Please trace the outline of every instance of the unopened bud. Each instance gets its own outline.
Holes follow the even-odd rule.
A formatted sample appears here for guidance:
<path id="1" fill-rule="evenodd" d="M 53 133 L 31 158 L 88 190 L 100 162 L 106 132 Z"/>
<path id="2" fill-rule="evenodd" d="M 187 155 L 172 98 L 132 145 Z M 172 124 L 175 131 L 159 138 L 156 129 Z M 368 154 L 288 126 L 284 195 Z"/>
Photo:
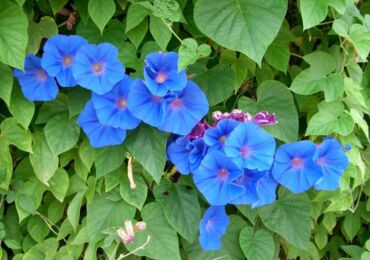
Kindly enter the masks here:
<path id="1" fill-rule="evenodd" d="M 118 230 L 117 228 L 117 233 L 120 238 L 124 244 L 132 243 L 134 240 L 134 234 L 129 235 L 123 228 L 119 228 Z"/>
<path id="2" fill-rule="evenodd" d="M 134 232 L 137 232 L 142 231 L 146 229 L 146 223 L 142 221 L 138 222 L 137 222 L 134 227 Z"/>

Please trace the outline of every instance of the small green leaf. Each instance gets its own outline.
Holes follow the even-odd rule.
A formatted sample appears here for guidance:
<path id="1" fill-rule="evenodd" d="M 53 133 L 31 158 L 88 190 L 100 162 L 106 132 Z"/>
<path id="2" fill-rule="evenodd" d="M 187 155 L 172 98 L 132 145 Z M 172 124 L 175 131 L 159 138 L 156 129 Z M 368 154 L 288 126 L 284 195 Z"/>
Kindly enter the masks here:
<path id="1" fill-rule="evenodd" d="M 95 158 L 96 175 L 97 179 L 98 179 L 111 172 L 115 170 L 121 166 L 124 161 L 125 157 L 125 153 L 124 148 L 121 144 L 117 146 L 111 146 L 103 148 L 97 149 L 95 152 L 96 155 Z"/>
<path id="2" fill-rule="evenodd" d="M 55 21 L 52 17 L 47 16 L 43 16 L 45 17 L 42 17 L 39 23 L 34 23 L 36 22 L 30 21 L 28 28 L 28 34 L 29 40 L 27 48 L 27 53 L 32 53 L 36 54 L 40 48 L 40 44 L 43 38 L 49 38 L 53 36 L 54 35 L 58 34 L 58 28 Z"/>
<path id="3" fill-rule="evenodd" d="M 4 190 L 7 191 L 9 187 L 9 185 L 11 181 L 13 170 L 13 160 L 9 150 L 7 142 L 6 142 L 2 139 L 0 139 L 0 155 L 1 153 L 0 160 L 0 169 L 1 177 L 0 186 L 0 190 Z"/>
<path id="4" fill-rule="evenodd" d="M 23 69 L 28 39 L 27 29 L 28 23 L 27 18 L 23 11 L 21 7 L 11 1 L 7 0 L 1 0 L 0 3 L 1 7 L 0 14 L 0 62 L 2 62 L 16 68 Z"/>
<path id="5" fill-rule="evenodd" d="M 29 155 L 31 164 L 38 179 L 43 183 L 48 186 L 49 186 L 48 182 L 55 173 L 58 167 L 59 161 L 57 156 L 53 155 L 47 143 L 45 136 L 41 133 L 35 133 L 33 138 L 34 142 L 32 147 L 33 153 Z"/>
<path id="6" fill-rule="evenodd" d="M 13 79 L 12 70 L 7 66 L 1 63 L 0 64 L 0 86 L 1 84 L 0 93 L 0 97 L 8 106 L 10 105 L 12 89 L 13 87 Z"/>
<path id="7" fill-rule="evenodd" d="M 279 194 L 279 200 L 270 205 L 259 208 L 259 214 L 263 222 L 266 227 L 282 236 L 290 243 L 296 247 L 303 249 L 307 248 L 311 232 L 311 203 L 308 197 L 305 193 L 297 194 L 293 194 L 281 188 Z"/>
<path id="8" fill-rule="evenodd" d="M 125 201 L 121 200 L 116 201 L 109 198 L 110 193 L 105 193 L 100 196 L 96 195 L 92 203 L 87 204 L 87 228 L 89 236 L 90 243 L 94 243 L 103 237 L 102 231 L 108 228 L 116 228 L 124 225 L 124 221 L 130 220 L 134 217 L 135 213 L 135 208 L 129 205 Z"/>
<path id="9" fill-rule="evenodd" d="M 127 32 L 127 35 L 130 41 L 135 45 L 136 49 L 138 49 L 142 41 L 147 33 L 148 29 L 148 20 L 146 17 L 139 25 Z"/>
<path id="10" fill-rule="evenodd" d="M 339 101 L 335 101 L 328 103 L 322 101 L 318 106 L 319 111 L 314 115 L 313 115 L 308 124 L 306 132 L 306 135 L 330 135 L 334 133 L 337 133 L 341 135 L 347 135 L 351 133 L 354 127 L 354 123 L 350 115 L 345 112 L 343 103 Z"/>
<path id="11" fill-rule="evenodd" d="M 234 89 L 235 80 L 235 76 L 233 72 L 229 66 L 221 64 L 219 64 L 214 67 L 199 74 L 197 74 L 194 80 L 205 93 L 207 97 L 210 106 L 215 105 L 221 102 L 226 100 L 232 93 Z"/>
<path id="12" fill-rule="evenodd" d="M 80 191 L 75 195 L 69 204 L 67 211 L 67 217 L 69 222 L 73 228 L 73 229 L 75 232 L 79 223 L 81 206 L 82 206 L 82 202 L 84 197 L 85 191 Z"/>
<path id="13" fill-rule="evenodd" d="M 135 235 L 135 242 L 125 245 L 128 250 L 131 251 L 135 250 L 138 247 L 146 242 L 150 235 L 150 240 L 148 244 L 141 250 L 135 251 L 134 255 L 142 256 L 146 256 L 150 258 L 157 259 L 168 259 L 177 260 L 181 259 L 180 257 L 178 240 L 176 232 L 168 223 L 165 216 L 164 212 L 159 203 L 153 202 L 144 206 L 141 212 L 142 219 L 146 224 L 146 230 L 139 232 Z"/>
<path id="14" fill-rule="evenodd" d="M 99 29 L 102 34 L 104 29 L 104 28 L 113 16 L 115 12 L 116 8 L 115 2 L 112 0 L 89 0 L 88 7 L 88 12 L 91 18 L 97 26 Z"/>
<path id="15" fill-rule="evenodd" d="M 361 218 L 355 213 L 348 212 L 345 216 L 343 223 L 343 229 L 346 235 L 350 241 L 352 241 L 356 235 L 357 235 L 361 228 Z"/>
<path id="16" fill-rule="evenodd" d="M 157 200 L 161 205 L 164 210 L 166 218 L 172 227 L 183 237 L 190 242 L 193 242 L 195 240 L 198 230 L 198 224 L 200 220 L 201 216 L 200 206 L 198 200 L 197 191 L 190 186 L 181 183 L 173 184 L 168 181 L 164 181 L 159 185 L 154 187 L 154 194 Z"/>
<path id="17" fill-rule="evenodd" d="M 79 137 L 80 132 L 80 128 L 75 119 L 70 120 L 67 114 L 61 114 L 54 117 L 48 121 L 44 129 L 46 140 L 51 150 L 54 155 L 58 155 L 71 149 L 77 142 Z"/>
<path id="18" fill-rule="evenodd" d="M 130 5 L 127 12 L 126 27 L 126 32 L 130 31 L 131 30 L 140 24 L 151 12 L 152 11 L 146 8 L 143 5 L 134 3 Z"/>
<path id="19" fill-rule="evenodd" d="M 279 81 L 265 81 L 257 87 L 257 102 L 254 102 L 251 98 L 243 97 L 239 100 L 238 107 L 246 112 L 255 114 L 263 110 L 265 110 L 271 113 L 275 113 L 278 121 L 277 125 L 267 126 L 264 128 L 275 137 L 283 141 L 288 142 L 296 141 L 298 134 L 298 114 L 294 102 L 293 96 L 287 87 Z"/>
<path id="20" fill-rule="evenodd" d="M 154 0 L 154 2 L 152 10 L 154 15 L 160 18 L 171 21 L 172 22 L 178 22 L 182 19 L 182 15 L 179 4 L 176 0 Z"/>
<path id="21" fill-rule="evenodd" d="M 258 260 L 262 259 L 266 260 L 273 259 L 275 248 L 274 241 L 272 235 L 267 231 L 263 229 L 260 229 L 255 232 L 252 227 L 246 227 L 241 230 L 240 235 L 239 242 L 245 256 L 250 260 Z"/>
<path id="22" fill-rule="evenodd" d="M 18 122 L 26 129 L 27 129 L 33 117 L 35 110 L 35 105 L 34 103 L 27 100 L 23 95 L 19 86 L 17 85 L 13 89 L 10 104 L 9 109 L 11 113 Z"/>
<path id="23" fill-rule="evenodd" d="M 171 33 L 164 22 L 159 18 L 154 16 L 150 16 L 150 24 L 149 28 L 152 35 L 154 39 L 158 44 L 161 47 L 162 51 L 166 51 L 166 48 L 168 44 L 172 37 L 172 33 Z"/>
<path id="24" fill-rule="evenodd" d="M 185 38 L 181 43 L 181 45 L 178 52 L 179 57 L 178 64 L 178 70 L 180 71 L 184 69 L 189 65 L 193 64 L 197 61 L 198 57 L 197 51 L 198 47 L 198 43 L 194 39 L 190 38 Z"/>
<path id="25" fill-rule="evenodd" d="M 33 239 L 39 243 L 41 243 L 49 233 L 50 231 L 48 227 L 45 223 L 39 216 L 35 215 L 30 218 L 27 223 L 27 230 Z"/>
<path id="26" fill-rule="evenodd" d="M 0 128 L 1 130 L 1 135 L 5 138 L 7 142 L 16 146 L 20 149 L 27 152 L 32 152 L 32 135 L 21 126 L 14 118 L 10 117 L 1 122 Z"/>
<path id="27" fill-rule="evenodd" d="M 49 186 L 49 188 L 57 200 L 58 199 L 62 203 L 67 192 L 69 185 L 69 177 L 67 172 L 62 168 L 58 168 L 53 176 L 49 181 L 50 188 Z"/>
<path id="28" fill-rule="evenodd" d="M 159 184 L 162 175 L 166 160 L 166 145 L 168 134 L 160 131 L 142 123 L 139 127 L 128 136 L 125 142 L 127 148 L 132 155 L 144 168 L 153 178 Z"/>

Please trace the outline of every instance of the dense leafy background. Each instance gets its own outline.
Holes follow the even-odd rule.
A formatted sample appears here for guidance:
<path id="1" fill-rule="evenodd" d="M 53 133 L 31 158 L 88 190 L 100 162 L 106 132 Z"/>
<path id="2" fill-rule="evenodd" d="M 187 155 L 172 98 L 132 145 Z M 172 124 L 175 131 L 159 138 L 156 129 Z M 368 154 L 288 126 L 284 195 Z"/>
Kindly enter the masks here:
<path id="1" fill-rule="evenodd" d="M 149 245 L 128 258 L 139 259 L 141 255 L 151 259 L 270 259 L 274 258 L 291 259 L 370 259 L 370 201 L 369 162 L 370 66 L 366 63 L 370 48 L 370 2 L 358 0 L 264 0 L 149 0 L 0 0 L 0 195 L 0 259 L 89 259 L 104 258 L 115 259 L 134 250 L 151 238 Z M 267 110 L 276 113 L 280 124 L 265 128 L 283 143 L 306 138 L 319 142 L 324 135 L 334 135 L 344 144 L 353 145 L 348 154 L 351 164 L 342 177 L 339 190 L 331 192 L 310 191 L 296 196 L 280 187 L 278 202 L 255 210 L 245 206 L 227 208 L 231 224 L 223 240 L 224 247 L 219 251 L 202 252 L 197 241 L 198 224 L 206 204 L 188 177 L 181 177 L 166 164 L 165 146 L 168 135 L 145 125 L 130 133 L 123 145 L 94 150 L 76 123 L 76 118 L 89 98 L 89 92 L 79 88 L 62 90 L 55 101 L 40 103 L 29 102 L 25 99 L 12 75 L 12 68 L 22 68 L 26 53 L 40 53 L 45 39 L 58 33 L 79 34 L 93 43 L 111 41 L 120 51 L 120 58 L 134 78 L 142 76 L 143 58 L 151 51 L 177 50 L 180 56 L 179 67 L 188 67 L 188 74 L 205 92 L 213 110 L 227 111 L 237 107 L 251 113 Z M 145 220 L 148 229 L 137 234 L 135 243 L 125 246 L 116 238 L 115 231 L 126 219 Z M 128 189 L 127 156 L 132 156 L 137 190 Z"/>

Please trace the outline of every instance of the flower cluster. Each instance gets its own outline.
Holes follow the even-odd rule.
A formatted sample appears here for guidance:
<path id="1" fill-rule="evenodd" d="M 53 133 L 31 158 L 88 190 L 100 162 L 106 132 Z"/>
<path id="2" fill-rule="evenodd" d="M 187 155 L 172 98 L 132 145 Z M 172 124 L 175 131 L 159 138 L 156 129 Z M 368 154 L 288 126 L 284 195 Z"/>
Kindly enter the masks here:
<path id="1" fill-rule="evenodd" d="M 25 71 L 15 70 L 14 74 L 17 79 L 26 98 L 32 101 L 47 101 L 55 99 L 59 91 L 58 84 L 62 87 L 73 87 L 78 85 L 92 91 L 92 96 L 78 118 L 78 123 L 88 137 L 92 146 L 96 148 L 120 144 L 126 139 L 126 131 L 136 128 L 142 121 L 163 131 L 184 135 L 188 134 L 194 127 L 208 112 L 209 106 L 203 91 L 194 82 L 187 80 L 186 70 L 178 71 L 178 54 L 174 52 L 162 53 L 149 53 L 145 60 L 144 71 L 144 79 L 133 79 L 125 73 L 125 68 L 118 58 L 118 49 L 109 43 L 102 43 L 97 45 L 89 44 L 86 40 L 79 36 L 56 35 L 48 40 L 44 46 L 42 58 L 32 55 L 27 55 L 25 62 Z"/>
<path id="2" fill-rule="evenodd" d="M 182 174 L 192 174 L 195 185 L 211 206 L 205 213 L 200 224 L 200 244 L 204 250 L 215 250 L 221 247 L 220 239 L 226 231 L 229 221 L 225 211 L 225 205 L 229 204 L 238 205 L 250 205 L 255 208 L 275 202 L 277 185 L 280 184 L 292 192 L 297 193 L 305 191 L 313 187 L 319 190 L 334 190 L 338 188 L 340 177 L 348 165 L 348 159 L 339 141 L 332 138 L 327 138 L 319 145 L 307 140 L 284 144 L 276 148 L 275 139 L 260 126 L 278 123 L 275 116 L 276 115 L 263 111 L 253 116 L 238 110 L 234 110 L 230 113 L 213 112 L 214 125 L 210 126 L 207 122 L 200 122 L 189 135 L 179 137 L 168 144 L 167 153 L 168 158 Z"/>

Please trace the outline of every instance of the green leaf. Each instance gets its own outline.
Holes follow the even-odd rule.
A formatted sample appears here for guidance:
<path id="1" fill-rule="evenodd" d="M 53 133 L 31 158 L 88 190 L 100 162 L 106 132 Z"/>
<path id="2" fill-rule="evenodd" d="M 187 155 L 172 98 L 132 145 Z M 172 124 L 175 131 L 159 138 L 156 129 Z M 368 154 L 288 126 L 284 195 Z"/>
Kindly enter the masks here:
<path id="1" fill-rule="evenodd" d="M 32 21 L 30 21 L 28 28 L 28 34 L 29 40 L 27 48 L 27 53 L 32 53 L 36 54 L 39 51 L 41 42 L 43 38 L 49 38 L 53 36 L 54 35 L 58 34 L 58 28 L 55 21 L 52 17 L 47 16 L 43 16 L 38 24 Z"/>
<path id="2" fill-rule="evenodd" d="M 182 20 L 182 15 L 181 10 L 179 4 L 176 0 L 154 0 L 154 2 L 152 10 L 154 15 L 160 18 L 171 21 L 172 22 L 178 22 Z"/>
<path id="3" fill-rule="evenodd" d="M 238 107 L 246 112 L 255 114 L 263 110 L 265 110 L 271 113 L 275 113 L 278 121 L 277 125 L 267 126 L 264 128 L 275 137 L 283 141 L 288 142 L 296 141 L 298 134 L 298 116 L 293 97 L 288 88 L 280 82 L 276 81 L 265 81 L 257 87 L 257 102 L 254 102 L 251 98 L 243 97 L 239 100 Z"/>
<path id="4" fill-rule="evenodd" d="M 353 0 L 300 0 L 300 9 L 302 16 L 303 21 L 304 29 L 308 29 L 315 26 L 325 19 L 327 15 L 329 5 L 335 8 L 339 13 L 343 14 L 345 10 L 348 6 L 353 4 Z"/>
<path id="5" fill-rule="evenodd" d="M 148 30 L 148 20 L 146 17 L 140 24 L 131 30 L 127 32 L 127 35 L 130 41 L 135 45 L 136 49 L 138 49 Z"/>
<path id="6" fill-rule="evenodd" d="M 166 146 L 168 134 L 160 131 L 156 129 L 145 124 L 141 124 L 136 130 L 129 134 L 125 142 L 127 148 L 132 155 L 144 168 L 153 178 L 158 184 L 160 182 L 163 171 L 166 161 Z"/>
<path id="7" fill-rule="evenodd" d="M 59 93 L 59 94 L 55 100 L 47 102 L 43 102 L 40 109 L 36 119 L 35 124 L 41 124 L 46 123 L 53 117 L 64 112 L 68 112 L 68 99 L 66 95 L 62 93 Z"/>
<path id="8" fill-rule="evenodd" d="M 89 0 L 88 7 L 88 12 L 91 18 L 92 19 L 99 29 L 102 34 L 104 29 L 104 28 L 107 24 L 114 14 L 116 9 L 115 2 L 112 0 Z"/>
<path id="9" fill-rule="evenodd" d="M 258 213 L 256 208 L 251 208 L 251 206 L 249 205 L 238 205 L 237 208 L 240 212 L 243 215 L 253 224 L 255 224 Z"/>
<path id="10" fill-rule="evenodd" d="M 26 50 L 27 46 L 28 38 L 27 29 L 28 23 L 27 18 L 23 11 L 21 7 L 12 2 L 8 0 L 0 0 L 1 9 L 0 12 L 0 61 L 11 66 L 16 68 L 23 69 Z"/>
<path id="11" fill-rule="evenodd" d="M 195 5 L 194 10 L 194 20 L 200 31 L 201 31 L 217 43 L 229 49 L 242 52 L 259 64 L 267 49 L 277 35 L 287 10 L 287 0 L 267 0 L 262 3 L 258 0 L 241 0 L 237 1 L 233 0 L 213 1 L 211 5 L 208 0 L 198 0 Z"/>
<path id="12" fill-rule="evenodd" d="M 96 155 L 95 158 L 96 175 L 97 179 L 98 179 L 111 172 L 115 170 L 121 166 L 124 161 L 125 157 L 125 153 L 124 148 L 121 144 L 117 146 L 111 146 L 103 148 L 97 149 L 95 152 Z"/>
<path id="13" fill-rule="evenodd" d="M 70 120 L 67 114 L 60 114 L 54 117 L 48 121 L 44 129 L 46 140 L 51 150 L 54 155 L 58 155 L 72 148 L 77 142 L 79 137 L 80 132 L 80 128 L 75 119 Z"/>
<path id="14" fill-rule="evenodd" d="M 343 229 L 346 235 L 350 241 L 352 241 L 356 235 L 357 235 L 361 228 L 361 218 L 355 213 L 348 212 L 345 216 L 343 223 Z"/>
<path id="15" fill-rule="evenodd" d="M 172 227 L 183 237 L 190 242 L 194 241 L 197 235 L 198 229 L 198 225 L 200 221 L 201 215 L 200 206 L 198 200 L 197 191 L 190 186 L 181 183 L 173 184 L 168 181 L 164 181 L 159 185 L 154 187 L 154 194 L 157 200 L 161 205 L 164 210 L 166 218 Z"/>
<path id="16" fill-rule="evenodd" d="M 58 167 L 59 162 L 58 157 L 53 154 L 47 143 L 45 136 L 41 133 L 35 133 L 33 138 L 34 142 L 32 147 L 33 153 L 29 155 L 31 164 L 38 179 L 45 185 L 49 186 L 48 182 L 55 173 Z"/>
<path id="17" fill-rule="evenodd" d="M 1 134 L 5 139 L 8 142 L 16 146 L 20 149 L 27 152 L 32 152 L 32 135 L 21 126 L 14 118 L 10 117 L 1 122 L 0 128 L 1 130 Z"/>
<path id="18" fill-rule="evenodd" d="M 94 149 L 87 138 L 84 138 L 79 148 L 79 156 L 81 160 L 85 165 L 88 169 L 90 169 L 95 160 L 95 151 Z"/>
<path id="19" fill-rule="evenodd" d="M 57 199 L 61 202 L 63 202 L 69 186 L 69 177 L 67 172 L 62 168 L 58 168 L 53 176 L 49 181 L 50 188 L 49 186 L 49 188 L 55 197 Z"/>
<path id="20" fill-rule="evenodd" d="M 230 223 L 225 234 L 221 239 L 222 245 L 221 250 L 206 251 L 202 250 L 198 241 L 194 242 L 193 244 L 189 244 L 182 240 L 184 248 L 188 255 L 188 260 L 209 260 L 216 259 L 222 257 L 225 259 L 230 259 L 234 260 L 245 259 L 243 252 L 239 245 L 239 236 L 242 229 L 246 226 L 246 222 L 239 216 L 235 215 L 229 215 Z"/>
<path id="21" fill-rule="evenodd" d="M 152 35 L 154 39 L 158 44 L 161 47 L 162 51 L 165 51 L 168 44 L 172 37 L 172 33 L 171 33 L 164 22 L 159 18 L 154 16 L 150 16 L 150 26 L 149 28 Z"/>
<path id="22" fill-rule="evenodd" d="M 123 45 L 124 41 L 127 37 L 124 31 L 123 23 L 116 19 L 111 19 L 107 25 L 102 35 L 98 28 L 94 23 L 90 21 L 85 24 L 81 23 L 77 24 L 77 33 L 83 37 L 91 43 L 98 44 L 104 42 L 108 42 L 114 44 L 118 49 Z"/>
<path id="23" fill-rule="evenodd" d="M 135 208 L 129 205 L 122 200 L 115 201 L 110 198 L 109 193 L 105 193 L 100 196 L 96 195 L 91 203 L 87 204 L 87 228 L 89 236 L 90 243 L 95 243 L 100 239 L 104 237 L 102 231 L 108 228 L 115 228 L 123 225 L 125 220 L 130 220 L 134 217 L 135 213 Z"/>
<path id="24" fill-rule="evenodd" d="M 172 260 L 180 259 L 179 247 L 178 240 L 176 232 L 168 223 L 165 216 L 164 212 L 159 203 L 153 202 L 144 206 L 141 212 L 142 219 L 146 224 L 146 230 L 139 232 L 135 235 L 135 242 L 125 245 L 128 250 L 132 251 L 146 242 L 150 235 L 150 240 L 148 244 L 141 250 L 136 251 L 134 255 L 142 256 L 146 256 L 150 258 L 157 259 L 174 259 Z"/>
<path id="25" fill-rule="evenodd" d="M 23 94 L 21 91 L 19 86 L 18 85 L 14 88 L 13 89 L 10 104 L 9 109 L 11 113 L 18 122 L 26 129 L 27 129 L 33 117 L 35 110 L 35 103 L 31 102 L 24 98 Z"/>
<path id="26" fill-rule="evenodd" d="M 74 88 L 69 92 L 67 94 L 68 100 L 68 104 L 69 118 L 72 118 L 80 114 L 84 108 L 87 102 L 90 98 L 91 96 L 91 92 L 86 89 L 80 88 Z"/>
<path id="27" fill-rule="evenodd" d="M 65 6 L 68 1 L 69 0 L 49 0 L 49 3 L 52 9 L 53 13 L 54 14 L 55 14 L 61 9 Z"/>
<path id="28" fill-rule="evenodd" d="M 345 112 L 343 103 L 339 101 L 335 101 L 328 103 L 324 101 L 318 105 L 319 111 L 314 115 L 312 117 L 307 126 L 306 135 L 330 135 L 334 133 L 337 133 L 341 135 L 347 135 L 351 133 L 354 127 L 354 123 L 350 115 Z"/>
<path id="29" fill-rule="evenodd" d="M 4 190 L 7 191 L 10 183 L 11 181 L 13 170 L 13 160 L 9 150 L 8 145 L 4 140 L 0 139 L 0 155 L 1 153 L 0 160 L 0 190 Z"/>
<path id="30" fill-rule="evenodd" d="M 297 194 L 292 194 L 286 190 L 280 189 L 279 195 L 279 199 L 271 205 L 265 206 L 259 209 L 259 214 L 262 221 L 266 227 L 282 236 L 290 243 L 296 247 L 303 249 L 307 247 L 309 241 L 311 230 L 311 203 L 308 197 L 305 193 Z"/>
<path id="31" fill-rule="evenodd" d="M 263 229 L 259 229 L 255 233 L 252 227 L 246 227 L 241 230 L 240 235 L 239 242 L 245 256 L 250 260 L 256 260 L 265 259 L 263 260 L 273 259 L 275 248 L 274 241 L 272 235 L 267 231 Z"/>
<path id="32" fill-rule="evenodd" d="M 129 7 L 127 12 L 126 27 L 126 32 L 130 31 L 131 30 L 140 24 L 151 12 L 152 11 L 148 9 L 143 6 L 144 5 L 132 3 Z"/>
<path id="33" fill-rule="evenodd" d="M 214 67 L 199 74 L 197 74 L 194 80 L 206 94 L 210 106 L 216 105 L 221 102 L 226 100 L 232 93 L 234 89 L 235 81 L 235 75 L 229 66 L 221 64 Z"/>
<path id="34" fill-rule="evenodd" d="M 136 185 L 136 189 L 132 189 L 131 190 L 129 181 L 127 175 L 123 175 L 123 171 L 119 174 L 122 175 L 120 187 L 120 194 L 123 199 L 129 204 L 135 207 L 140 210 L 143 206 L 147 197 L 148 189 L 148 188 L 140 172 L 141 171 L 143 170 L 141 166 L 137 164 L 133 164 L 133 177 L 135 181 Z"/>
<path id="35" fill-rule="evenodd" d="M 7 66 L 1 63 L 0 64 L 0 87 L 1 85 L 0 92 L 0 97 L 8 106 L 10 105 L 12 89 L 13 85 L 13 79 L 12 70 Z"/>
<path id="36" fill-rule="evenodd" d="M 39 243 L 41 243 L 49 233 L 50 231 L 48 227 L 45 223 L 39 216 L 35 215 L 30 218 L 27 223 L 27 230 L 33 239 Z"/>
<path id="37" fill-rule="evenodd" d="M 33 260 L 37 259 L 50 260 L 56 259 L 54 257 L 57 252 L 58 246 L 59 244 L 56 238 L 49 238 L 34 246 L 29 250 L 27 252 L 23 257 L 22 260 Z"/>
<path id="38" fill-rule="evenodd" d="M 73 229 L 75 232 L 79 223 L 80 216 L 80 212 L 82 204 L 83 198 L 84 198 L 85 190 L 78 192 L 73 198 L 69 204 L 67 211 L 67 218 Z"/>

